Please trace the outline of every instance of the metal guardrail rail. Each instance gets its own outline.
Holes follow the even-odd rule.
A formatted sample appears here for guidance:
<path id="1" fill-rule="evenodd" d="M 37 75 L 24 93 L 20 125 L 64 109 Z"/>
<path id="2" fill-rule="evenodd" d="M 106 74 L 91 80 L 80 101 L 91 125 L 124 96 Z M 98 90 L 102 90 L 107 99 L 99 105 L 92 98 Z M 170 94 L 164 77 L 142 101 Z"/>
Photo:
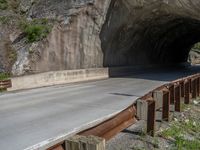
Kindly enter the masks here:
<path id="1" fill-rule="evenodd" d="M 12 87 L 12 84 L 11 79 L 7 79 L 9 80 L 0 80 L 0 90 L 8 90 L 6 89 Z"/>
<path id="2" fill-rule="evenodd" d="M 191 100 L 196 98 L 200 96 L 200 74 L 197 74 L 176 80 L 170 83 L 165 84 L 151 91 L 142 97 L 137 100 L 135 104 L 133 104 L 123 111 L 122 112 L 106 121 L 103 122 L 98 125 L 86 130 L 79 133 L 79 135 L 83 135 L 85 136 L 92 135 L 104 138 L 108 140 L 114 136 L 118 133 L 130 126 L 136 122 L 136 118 L 139 120 L 144 120 L 146 123 L 146 131 L 148 134 L 153 136 L 155 132 L 155 124 L 156 120 L 160 119 L 162 121 L 170 121 L 170 113 L 177 112 L 181 112 L 181 103 L 189 104 Z M 65 140 L 64 142 L 59 143 L 52 147 L 48 148 L 48 150 L 66 150 L 65 145 Z M 161 117 L 156 119 L 157 113 L 161 113 Z"/>

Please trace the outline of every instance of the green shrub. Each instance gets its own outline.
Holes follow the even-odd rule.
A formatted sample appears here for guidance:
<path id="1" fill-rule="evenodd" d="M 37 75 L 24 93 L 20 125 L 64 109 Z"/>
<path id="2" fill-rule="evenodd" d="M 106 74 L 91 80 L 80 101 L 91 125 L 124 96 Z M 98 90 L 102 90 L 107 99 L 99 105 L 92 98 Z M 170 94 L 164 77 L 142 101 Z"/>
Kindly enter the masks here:
<path id="1" fill-rule="evenodd" d="M 47 37 L 47 36 L 50 32 L 51 31 L 51 27 L 48 23 L 48 20 L 46 19 L 35 19 L 30 22 L 24 21 L 20 22 L 20 27 L 22 30 L 26 35 L 27 41 L 30 43 L 41 40 Z"/>
<path id="2" fill-rule="evenodd" d="M 8 8 L 8 5 L 7 0 L 0 0 L 0 10 L 4 10 Z"/>
<path id="3" fill-rule="evenodd" d="M 175 122 L 171 125 L 171 127 L 163 131 L 161 134 L 163 137 L 170 138 L 174 139 L 174 149 L 182 150 L 183 149 L 190 150 L 188 149 L 195 150 L 200 149 L 200 140 L 198 138 L 192 139 L 190 140 L 185 138 L 184 135 L 191 135 L 192 131 L 194 133 L 199 133 L 200 131 L 199 126 L 200 128 L 200 124 L 196 121 L 189 117 L 187 121 L 183 121 Z M 196 124 L 193 123 L 196 122 Z"/>
<path id="4" fill-rule="evenodd" d="M 25 30 L 25 32 L 27 36 L 28 42 L 33 42 L 38 41 L 44 38 L 48 35 L 49 31 L 49 28 L 45 27 L 47 26 L 41 25 L 32 25 L 28 26 Z"/>
<path id="5" fill-rule="evenodd" d="M 0 73 L 0 80 L 5 80 L 9 78 L 11 76 L 7 73 Z"/>
<path id="6" fill-rule="evenodd" d="M 11 18 L 6 16 L 0 16 L 0 23 L 4 25 L 9 23 L 9 22 Z"/>
<path id="7" fill-rule="evenodd" d="M 196 44 L 195 44 L 193 48 L 194 49 L 196 49 L 200 50 L 200 42 Z"/>

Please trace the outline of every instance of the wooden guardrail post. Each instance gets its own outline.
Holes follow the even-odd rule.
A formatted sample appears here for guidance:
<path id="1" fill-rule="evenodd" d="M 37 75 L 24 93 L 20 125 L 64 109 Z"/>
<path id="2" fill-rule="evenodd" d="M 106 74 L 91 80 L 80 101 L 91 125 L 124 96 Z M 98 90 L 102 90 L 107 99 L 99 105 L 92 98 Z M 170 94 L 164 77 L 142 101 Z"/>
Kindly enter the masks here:
<path id="1" fill-rule="evenodd" d="M 167 89 L 163 89 L 160 91 L 154 91 L 153 94 L 153 99 L 155 100 L 156 104 L 155 103 L 156 107 L 156 111 L 160 112 L 159 111 L 161 110 L 162 111 L 161 120 L 168 121 L 169 121 L 169 117 L 170 105 L 170 101 L 169 99 L 170 95 L 168 90 Z"/>
<path id="2" fill-rule="evenodd" d="M 174 104 L 174 84 L 170 84 L 169 86 L 168 84 L 168 88 L 170 92 L 170 104 Z"/>
<path id="3" fill-rule="evenodd" d="M 195 99 L 196 97 L 196 80 L 195 79 L 191 79 L 191 89 L 192 99 Z"/>
<path id="4" fill-rule="evenodd" d="M 151 97 L 150 99 L 144 100 L 138 100 L 137 103 L 137 116 L 140 120 L 144 120 L 146 123 L 146 130 L 147 134 L 152 135 L 150 136 L 154 136 L 155 132 L 155 106 L 156 108 L 155 103 L 155 102 Z"/>
<path id="5" fill-rule="evenodd" d="M 99 137 L 93 136 L 84 136 L 76 135 L 70 138 L 65 141 L 65 149 L 68 150 L 105 150 L 105 139 Z"/>
<path id="6" fill-rule="evenodd" d="M 180 112 L 181 110 L 181 101 L 180 96 L 181 98 L 180 91 L 180 85 L 177 83 L 174 88 L 175 94 L 174 98 L 175 100 L 175 111 Z"/>
<path id="7" fill-rule="evenodd" d="M 11 79 L 6 79 L 8 80 L 0 80 L 0 90 L 4 90 L 2 91 L 6 90 L 8 90 L 6 89 L 12 87 L 12 84 Z"/>
<path id="8" fill-rule="evenodd" d="M 147 119 L 147 133 L 152 136 L 154 136 L 155 132 L 155 101 L 153 100 L 149 100 L 147 101 L 148 105 L 148 112 L 147 116 L 148 114 Z"/>
<path id="9" fill-rule="evenodd" d="M 189 83 L 189 92 L 191 95 L 192 91 L 192 79 L 190 78 L 188 79 Z"/>
<path id="10" fill-rule="evenodd" d="M 198 75 L 197 80 L 198 80 L 197 87 L 198 93 L 198 97 L 200 97 L 200 75 Z"/>
<path id="11" fill-rule="evenodd" d="M 199 97 L 200 92 L 199 91 L 199 84 L 200 84 L 199 80 L 199 76 L 197 76 L 196 80 L 197 84 L 196 82 L 197 93 L 197 97 Z"/>
<path id="12" fill-rule="evenodd" d="M 190 102 L 190 84 L 189 80 L 187 80 L 184 82 L 185 88 L 185 98 L 184 102 L 185 104 L 189 104 Z"/>
<path id="13" fill-rule="evenodd" d="M 181 102 L 184 102 L 185 96 L 185 87 L 184 80 L 183 80 L 179 82 L 180 86 L 181 98 Z"/>
<path id="14" fill-rule="evenodd" d="M 168 90 L 164 90 L 163 93 L 163 112 L 162 117 L 164 121 L 169 121 L 170 109 L 170 94 Z"/>
<path id="15" fill-rule="evenodd" d="M 168 90 L 169 92 L 170 108 L 170 112 L 174 112 L 175 110 L 175 105 L 174 107 L 175 101 L 175 96 L 174 87 L 174 83 L 172 83 L 165 86 Z"/>

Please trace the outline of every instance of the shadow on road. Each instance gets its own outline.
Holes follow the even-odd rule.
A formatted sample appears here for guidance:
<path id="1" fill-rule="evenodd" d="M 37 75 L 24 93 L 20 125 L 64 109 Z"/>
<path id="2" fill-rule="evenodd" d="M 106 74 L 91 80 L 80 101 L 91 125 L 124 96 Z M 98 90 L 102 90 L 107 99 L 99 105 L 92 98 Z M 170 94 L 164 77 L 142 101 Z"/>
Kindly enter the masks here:
<path id="1" fill-rule="evenodd" d="M 115 78 L 115 77 L 132 78 L 144 79 L 148 80 L 163 81 L 167 82 L 170 81 L 176 80 L 176 79 L 191 75 L 196 73 L 200 73 L 200 64 L 199 66 L 195 65 L 197 66 L 176 66 L 160 67 L 162 66 L 157 67 L 137 68 L 130 67 L 122 68 L 109 68 L 109 73 L 110 77 Z"/>

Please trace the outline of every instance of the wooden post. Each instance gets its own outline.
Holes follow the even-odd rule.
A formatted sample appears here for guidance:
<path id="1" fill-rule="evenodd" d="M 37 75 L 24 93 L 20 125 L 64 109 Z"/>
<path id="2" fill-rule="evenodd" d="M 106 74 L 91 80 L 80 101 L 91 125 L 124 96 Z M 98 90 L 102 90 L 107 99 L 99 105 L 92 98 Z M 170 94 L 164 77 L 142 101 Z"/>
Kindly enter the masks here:
<path id="1" fill-rule="evenodd" d="M 170 107 L 170 95 L 169 91 L 163 91 L 163 110 L 162 119 L 165 121 L 169 121 Z"/>
<path id="2" fill-rule="evenodd" d="M 153 96 L 153 100 L 154 98 L 156 105 L 155 103 L 156 107 L 156 114 L 159 114 L 157 115 L 155 116 L 159 117 L 159 120 L 169 121 L 169 107 L 170 109 L 169 97 L 170 95 L 168 90 L 164 89 L 160 91 L 154 91 Z M 161 117 L 163 118 L 160 118 L 159 113 L 161 109 L 162 113 Z"/>
<path id="3" fill-rule="evenodd" d="M 199 95 L 197 96 L 200 97 L 200 76 L 197 77 L 198 82 L 197 85 L 199 87 L 197 87 Z"/>
<path id="4" fill-rule="evenodd" d="M 148 100 L 138 100 L 137 103 L 137 116 L 140 120 L 144 120 L 146 123 L 146 130 L 147 134 L 152 135 L 150 136 L 154 136 L 155 130 L 155 101 L 152 99 Z"/>
<path id="5" fill-rule="evenodd" d="M 170 104 L 174 104 L 174 84 L 172 84 L 168 86 L 168 88 L 170 92 Z"/>
<path id="6" fill-rule="evenodd" d="M 50 149 L 53 150 L 64 150 L 64 149 L 61 145 L 59 146 L 58 146 L 54 148 Z"/>
<path id="7" fill-rule="evenodd" d="M 197 80 L 193 79 L 191 81 L 191 87 L 192 99 L 196 99 L 196 81 Z"/>
<path id="8" fill-rule="evenodd" d="M 189 84 L 189 92 L 192 93 L 192 82 L 191 77 L 189 80 L 188 78 Z"/>
<path id="9" fill-rule="evenodd" d="M 180 85 L 178 84 L 176 85 L 175 86 L 175 111 L 180 112 L 181 110 L 181 106 L 180 95 L 181 97 L 180 92 Z"/>
<path id="10" fill-rule="evenodd" d="M 79 144 L 81 136 L 74 136 L 65 141 L 65 146 L 66 150 L 80 150 L 80 142 Z"/>
<path id="11" fill-rule="evenodd" d="M 174 84 L 173 83 L 166 86 L 166 87 L 169 91 L 169 95 L 170 99 L 169 97 L 170 103 L 170 112 L 174 112 L 175 110 L 174 102 L 175 104 L 174 99 Z"/>
<path id="12" fill-rule="evenodd" d="M 182 81 L 180 82 L 181 94 L 181 98 L 184 99 L 185 95 L 185 86 L 184 81 Z"/>
<path id="13" fill-rule="evenodd" d="M 184 103 L 187 104 L 191 103 L 190 102 L 190 84 L 188 80 L 186 80 L 184 84 L 185 84 L 185 99 Z"/>
<path id="14" fill-rule="evenodd" d="M 197 97 L 199 97 L 200 95 L 200 90 L 199 92 L 200 88 L 199 86 L 200 82 L 199 77 L 197 77 L 196 81 L 197 79 L 197 86 L 196 84 L 197 88 Z"/>
<path id="15" fill-rule="evenodd" d="M 65 146 L 66 150 L 105 150 L 105 139 L 99 137 L 93 136 L 86 136 L 74 135 L 76 136 L 72 137 L 65 141 Z"/>
<path id="16" fill-rule="evenodd" d="M 153 100 L 149 101 L 147 101 L 148 103 L 148 110 L 147 125 L 147 134 L 152 135 L 150 136 L 154 136 L 155 132 L 155 101 Z"/>

